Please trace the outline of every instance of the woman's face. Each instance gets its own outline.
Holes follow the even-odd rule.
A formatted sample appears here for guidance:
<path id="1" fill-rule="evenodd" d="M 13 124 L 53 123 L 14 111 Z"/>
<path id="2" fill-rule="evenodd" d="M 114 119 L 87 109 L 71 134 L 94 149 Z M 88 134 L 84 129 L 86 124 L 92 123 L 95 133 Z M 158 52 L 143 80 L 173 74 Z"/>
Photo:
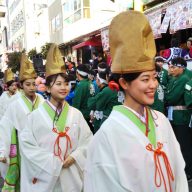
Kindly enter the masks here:
<path id="1" fill-rule="evenodd" d="M 17 90 L 17 82 L 13 82 L 11 85 L 11 87 L 10 85 L 8 89 L 9 91 L 13 96 L 16 92 Z"/>
<path id="2" fill-rule="evenodd" d="M 51 82 L 51 84 L 49 88 L 48 86 L 48 91 L 51 95 L 52 98 L 57 101 L 61 101 L 65 99 L 65 97 L 69 94 L 70 88 L 69 83 L 64 81 L 66 80 L 65 79 L 59 75 L 56 79 L 55 82 Z"/>
<path id="3" fill-rule="evenodd" d="M 28 79 L 24 81 L 22 85 L 23 89 L 24 92 L 27 97 L 33 97 L 35 94 L 36 90 L 35 79 Z"/>
<path id="4" fill-rule="evenodd" d="M 191 41 L 187 41 L 187 46 L 190 50 L 191 46 Z"/>
<path id="5" fill-rule="evenodd" d="M 152 71 L 142 72 L 137 78 L 129 83 L 128 82 L 124 83 L 126 84 L 125 87 L 123 87 L 127 98 L 130 100 L 128 101 L 133 103 L 132 104 L 150 105 L 153 104 L 154 100 L 154 96 L 158 85 L 157 76 L 157 74 L 155 70 Z"/>

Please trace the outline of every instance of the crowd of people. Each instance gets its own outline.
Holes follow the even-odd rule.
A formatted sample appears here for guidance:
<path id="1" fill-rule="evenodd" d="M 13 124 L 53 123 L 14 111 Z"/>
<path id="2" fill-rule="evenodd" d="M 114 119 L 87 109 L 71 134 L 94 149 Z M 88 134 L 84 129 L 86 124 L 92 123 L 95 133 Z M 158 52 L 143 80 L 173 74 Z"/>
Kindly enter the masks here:
<path id="1" fill-rule="evenodd" d="M 179 48 L 175 39 L 172 40 L 172 47 L 164 51 L 161 56 L 156 56 L 155 44 L 151 28 L 146 18 L 142 13 L 135 11 L 128 11 L 120 14 L 112 20 L 109 31 L 110 49 L 112 60 L 112 66 L 108 65 L 101 54 L 93 53 L 93 62 L 88 64 L 76 64 L 68 59 L 65 64 L 57 44 L 52 43 L 47 55 L 45 76 L 37 77 L 33 65 L 25 53 L 22 54 L 19 81 L 15 80 L 12 70 L 8 69 L 4 75 L 4 80 L 7 90 L 3 92 L 0 98 L 0 173 L 4 180 L 3 191 L 30 192 L 119 192 L 150 192 L 154 191 L 169 192 L 188 192 L 188 181 L 192 181 L 192 71 L 188 70 L 186 60 L 192 57 L 192 39 L 188 39 L 188 50 Z M 168 71 L 163 67 L 164 63 L 168 63 Z"/>

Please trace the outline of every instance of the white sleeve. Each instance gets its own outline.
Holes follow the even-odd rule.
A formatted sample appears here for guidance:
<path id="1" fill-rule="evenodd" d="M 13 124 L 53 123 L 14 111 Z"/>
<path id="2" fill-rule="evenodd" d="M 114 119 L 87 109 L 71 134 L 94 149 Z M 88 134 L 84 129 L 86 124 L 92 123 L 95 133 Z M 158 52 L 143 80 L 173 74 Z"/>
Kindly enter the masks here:
<path id="1" fill-rule="evenodd" d="M 13 118 L 12 114 L 14 113 L 12 107 L 11 109 L 11 105 L 10 105 L 2 119 L 0 121 L 0 156 L 2 157 L 6 157 L 9 162 L 10 147 L 11 143 L 11 137 L 12 131 L 14 127 L 13 121 L 12 123 Z"/>
<path id="2" fill-rule="evenodd" d="M 167 119 L 168 124 L 167 128 L 169 129 L 168 135 L 169 133 L 169 148 L 172 149 L 171 157 L 174 161 L 173 170 L 175 170 L 175 175 L 174 175 L 176 187 L 175 192 L 187 192 L 189 191 L 188 186 L 188 184 L 185 172 L 185 162 L 182 155 L 180 148 L 180 146 L 176 138 L 172 128 L 168 120 Z"/>
<path id="3" fill-rule="evenodd" d="M 43 171 L 47 173 L 52 176 L 59 176 L 63 165 L 63 162 L 50 151 L 48 151 L 40 147 L 37 142 L 34 136 L 33 131 L 33 127 L 39 122 L 33 117 L 33 113 L 31 113 L 28 117 L 28 119 L 27 126 L 21 131 L 20 136 L 20 149 L 22 153 L 22 154 L 29 162 L 28 166 L 32 169 L 30 169 L 32 175 L 34 176 Z"/>
<path id="4" fill-rule="evenodd" d="M 78 140 L 78 144 L 77 148 L 69 155 L 73 157 L 80 168 L 83 171 L 87 154 L 87 148 L 90 141 L 92 137 L 92 132 L 91 132 L 89 127 L 82 114 L 80 112 L 79 114 L 80 116 L 79 121 L 79 125 L 78 125 L 80 130 L 79 133 Z"/>
<path id="5" fill-rule="evenodd" d="M 99 130 L 94 137 L 88 149 L 87 159 L 84 174 L 84 192 L 96 192 L 100 191 L 101 192 L 131 192 L 129 189 L 125 189 L 120 183 L 118 177 L 118 172 L 117 167 L 113 161 L 112 153 L 109 142 L 108 142 L 106 137 L 103 132 Z"/>

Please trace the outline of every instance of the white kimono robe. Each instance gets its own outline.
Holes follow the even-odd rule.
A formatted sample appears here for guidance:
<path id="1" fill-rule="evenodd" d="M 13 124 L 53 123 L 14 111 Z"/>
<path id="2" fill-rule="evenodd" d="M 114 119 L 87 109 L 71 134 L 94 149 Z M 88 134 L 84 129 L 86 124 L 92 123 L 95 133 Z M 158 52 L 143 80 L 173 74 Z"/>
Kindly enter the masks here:
<path id="1" fill-rule="evenodd" d="M 146 147 L 150 142 L 148 138 L 143 133 L 130 119 L 120 112 L 113 110 L 110 116 L 103 124 L 92 140 L 88 149 L 87 160 L 85 168 L 84 183 L 84 192 L 156 192 L 154 191 L 165 192 L 163 180 L 160 187 L 155 186 L 155 172 L 154 153 L 146 149 Z M 152 114 L 155 120 L 156 137 L 156 141 L 163 144 L 162 150 L 167 154 L 175 179 L 172 183 L 172 192 L 188 192 L 188 184 L 184 170 L 185 164 L 181 154 L 180 147 L 176 139 L 169 122 L 163 114 L 154 110 Z M 162 156 L 159 156 L 164 177 L 165 177 L 167 188 L 169 188 L 168 180 L 164 162 Z M 159 177 L 156 178 L 159 182 Z"/>
<path id="2" fill-rule="evenodd" d="M 18 91 L 13 95 L 12 96 L 8 95 L 8 92 L 7 91 L 3 92 L 3 93 L 0 98 L 0 121 L 1 119 L 5 113 L 5 112 L 10 104 L 14 101 L 20 97 L 21 93 Z"/>
<path id="3" fill-rule="evenodd" d="M 0 157 L 6 157 L 8 162 L 6 164 L 4 163 L 0 163 L 0 168 L 1 176 L 4 178 L 6 174 L 9 162 L 9 158 L 11 141 L 11 136 L 13 128 L 17 128 L 16 129 L 18 132 L 18 140 L 21 130 L 26 126 L 27 118 L 27 117 L 31 112 L 27 106 L 22 98 L 17 96 L 13 102 L 9 105 L 3 117 L 0 121 Z M 44 100 L 41 96 L 37 96 L 41 98 L 40 99 L 39 105 L 41 105 L 44 101 Z"/>
<path id="4" fill-rule="evenodd" d="M 4 91 L 0 97 L 0 120 L 2 118 L 6 110 L 12 96 L 9 95 L 7 91 L 5 91 L 5 93 Z"/>
<path id="5" fill-rule="evenodd" d="M 23 154 L 28 160 L 30 162 L 24 162 L 26 163 L 25 167 L 27 167 L 26 172 L 22 174 L 21 188 L 21 192 L 51 192 L 55 191 L 62 192 L 81 192 L 83 185 L 83 172 L 86 155 L 87 146 L 92 136 L 90 129 L 83 117 L 80 111 L 70 106 L 67 116 L 66 125 L 69 129 L 67 132 L 72 142 L 72 146 L 71 150 L 68 146 L 68 155 L 72 156 L 75 160 L 75 163 L 68 168 L 62 168 L 63 163 L 58 157 L 54 155 L 54 146 L 57 136 L 52 130 L 53 128 L 53 121 L 48 114 L 44 107 L 45 106 L 41 106 L 29 116 L 27 127 L 22 131 L 21 136 L 21 150 Z M 60 144 L 62 151 L 62 158 L 66 150 L 66 137 L 62 137 L 60 140 Z M 33 183 L 34 178 L 36 178 L 36 182 Z"/>

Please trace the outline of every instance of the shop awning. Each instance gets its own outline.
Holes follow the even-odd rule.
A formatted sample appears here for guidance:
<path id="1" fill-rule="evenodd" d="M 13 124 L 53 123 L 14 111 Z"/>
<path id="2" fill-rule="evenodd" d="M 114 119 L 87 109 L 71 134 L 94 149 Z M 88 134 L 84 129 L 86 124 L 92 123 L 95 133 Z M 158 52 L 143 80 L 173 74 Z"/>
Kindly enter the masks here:
<path id="1" fill-rule="evenodd" d="M 89 40 L 82 42 L 72 47 L 74 49 L 78 49 L 85 46 L 102 46 L 102 45 L 101 41 Z"/>

